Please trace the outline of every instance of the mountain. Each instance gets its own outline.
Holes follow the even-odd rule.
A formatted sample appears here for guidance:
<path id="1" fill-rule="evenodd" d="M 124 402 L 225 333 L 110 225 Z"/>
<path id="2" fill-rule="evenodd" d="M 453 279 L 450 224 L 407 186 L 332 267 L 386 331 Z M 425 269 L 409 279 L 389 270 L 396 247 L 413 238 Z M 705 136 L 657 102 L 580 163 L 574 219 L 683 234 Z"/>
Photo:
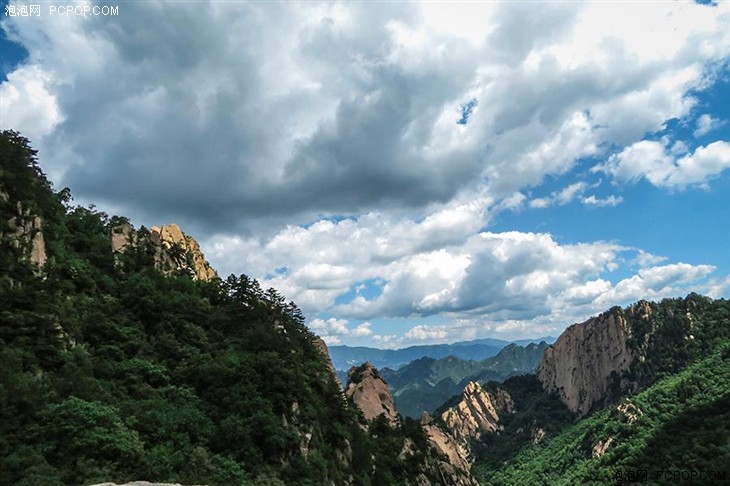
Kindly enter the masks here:
<path id="1" fill-rule="evenodd" d="M 330 346 L 330 353 L 335 369 L 343 371 L 368 361 L 378 368 L 397 369 L 420 358 L 426 358 L 439 359 L 452 356 L 465 360 L 482 360 L 495 355 L 504 347 L 512 343 L 524 346 L 533 343 L 537 344 L 544 341 L 551 345 L 556 338 L 547 337 L 538 339 L 524 339 L 516 341 L 510 341 L 488 338 L 445 344 L 411 346 L 406 348 L 392 350 L 366 347 L 353 347 L 345 345 Z"/>
<path id="2" fill-rule="evenodd" d="M 222 485 L 474 484 L 469 472 L 448 464 L 431 444 L 426 428 L 408 418 L 393 425 L 376 417 L 369 423 L 356 404 L 354 393 L 348 398 L 338 383 L 324 343 L 305 326 L 303 313 L 274 289 L 263 290 L 257 281 L 241 274 L 221 280 L 207 262 L 196 240 L 173 225 L 137 229 L 125 218 L 73 205 L 68 189 L 56 192 L 41 170 L 29 141 L 11 130 L 0 134 L 0 405 L 0 484 L 37 485 L 124 483 L 141 479 L 151 482 Z"/>
<path id="3" fill-rule="evenodd" d="M 542 338 L 532 339 L 525 339 L 515 340 L 511 343 L 521 346 L 526 346 L 530 344 L 536 344 L 544 341 L 548 344 L 553 344 L 557 338 L 550 336 L 540 337 Z"/>
<path id="4" fill-rule="evenodd" d="M 497 354 L 502 348 L 510 343 L 506 341 L 499 341 L 498 344 L 493 343 L 485 344 L 470 344 L 466 343 L 452 344 L 422 345 L 393 350 L 364 347 L 352 347 L 344 345 L 330 346 L 330 354 L 335 368 L 339 370 L 346 370 L 353 366 L 358 365 L 364 362 L 369 362 L 378 368 L 386 368 L 396 369 L 413 361 L 424 357 L 438 359 L 453 356 L 463 359 L 483 359 Z"/>
<path id="5" fill-rule="evenodd" d="M 380 372 L 392 390 L 397 407 L 404 416 L 418 417 L 425 411 L 431 412 L 451 397 L 460 393 L 469 382 L 502 381 L 511 376 L 534 372 L 539 364 L 548 345 L 544 342 L 537 344 L 533 343 L 523 347 L 515 344 L 510 344 L 501 349 L 497 355 L 480 361 L 465 360 L 452 356 L 436 360 L 431 358 L 420 358 L 397 370 L 385 368 Z"/>
<path id="6" fill-rule="evenodd" d="M 653 483 L 668 481 L 679 467 L 688 478 L 693 473 L 707 481 L 727 479 L 727 465 L 730 461 L 730 347 L 723 346 L 678 373 L 662 378 L 647 388 L 564 428 L 538 445 L 530 443 L 501 463 L 482 464 L 477 466 L 481 484 L 558 484 L 613 483 L 630 480 L 630 476 Z M 500 442 L 492 444 L 494 448 L 502 446 Z"/>
<path id="7" fill-rule="evenodd" d="M 642 301 L 626 308 L 615 307 L 582 323 L 570 326 L 545 353 L 535 374 L 512 377 L 501 383 L 491 382 L 482 387 L 487 399 L 472 385 L 433 412 L 443 420 L 449 417 L 450 429 L 464 447 L 469 447 L 474 473 L 482 484 L 576 484 L 588 482 L 616 482 L 618 475 L 649 469 L 654 473 L 679 467 L 722 474 L 730 458 L 730 367 L 730 302 L 691 294 L 684 299 L 666 299 L 658 303 Z M 495 406 L 493 397 L 503 397 L 502 402 L 510 406 Z"/>

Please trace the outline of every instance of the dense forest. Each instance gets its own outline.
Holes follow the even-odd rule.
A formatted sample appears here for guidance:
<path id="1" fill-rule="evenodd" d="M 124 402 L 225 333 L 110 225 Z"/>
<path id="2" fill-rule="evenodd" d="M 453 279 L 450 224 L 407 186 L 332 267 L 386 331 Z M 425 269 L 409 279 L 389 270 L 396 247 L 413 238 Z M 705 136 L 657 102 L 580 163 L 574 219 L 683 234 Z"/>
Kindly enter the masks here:
<path id="1" fill-rule="evenodd" d="M 194 280 L 184 271 L 165 276 L 153 267 L 154 249 L 143 242 L 118 255 L 111 252 L 110 231 L 128 220 L 86 207 L 73 206 L 69 189 L 56 192 L 42 171 L 29 141 L 14 131 L 4 131 L 0 136 L 0 448 L 0 484 L 35 485 L 86 484 L 139 479 L 197 484 L 404 484 L 424 472 L 423 461 L 433 454 L 420 427 L 410 420 L 395 429 L 376 422 L 366 431 L 359 411 L 343 397 L 338 383 L 329 371 L 300 310 L 273 289 L 263 290 L 257 281 L 243 275 L 207 281 Z M 47 255 L 40 268 L 28 258 L 32 241 L 41 231 Z M 413 454 L 398 458 L 407 438 Z"/>

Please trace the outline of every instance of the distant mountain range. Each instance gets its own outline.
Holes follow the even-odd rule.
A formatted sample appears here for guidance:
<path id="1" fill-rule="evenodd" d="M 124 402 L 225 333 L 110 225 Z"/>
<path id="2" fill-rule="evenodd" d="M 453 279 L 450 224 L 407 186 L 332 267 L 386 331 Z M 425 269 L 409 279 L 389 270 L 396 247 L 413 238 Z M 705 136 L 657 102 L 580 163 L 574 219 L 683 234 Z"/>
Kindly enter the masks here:
<path id="1" fill-rule="evenodd" d="M 496 355 L 483 360 L 466 360 L 451 356 L 437 360 L 426 357 L 416 360 L 397 370 L 386 368 L 380 369 L 380 374 L 388 384 L 398 410 L 402 415 L 417 418 L 425 411 L 432 411 L 453 396 L 461 393 L 469 382 L 502 381 L 512 376 L 534 372 L 543 356 L 548 344 L 543 341 L 538 344 L 531 343 L 526 346 L 520 346 L 513 343 L 506 346 Z"/>
<path id="2" fill-rule="evenodd" d="M 330 357 L 335 368 L 339 371 L 345 371 L 353 366 L 357 366 L 365 362 L 371 362 L 377 369 L 388 368 L 395 370 L 421 358 L 431 358 L 435 360 L 451 356 L 465 360 L 482 360 L 496 355 L 505 347 L 511 344 L 515 344 L 523 346 L 544 341 L 548 344 L 554 343 L 556 338 L 547 336 L 535 339 L 527 339 L 511 341 L 490 338 L 486 338 L 449 344 L 423 345 L 415 346 L 399 349 L 382 349 L 366 347 L 352 347 L 344 345 L 329 346 Z"/>

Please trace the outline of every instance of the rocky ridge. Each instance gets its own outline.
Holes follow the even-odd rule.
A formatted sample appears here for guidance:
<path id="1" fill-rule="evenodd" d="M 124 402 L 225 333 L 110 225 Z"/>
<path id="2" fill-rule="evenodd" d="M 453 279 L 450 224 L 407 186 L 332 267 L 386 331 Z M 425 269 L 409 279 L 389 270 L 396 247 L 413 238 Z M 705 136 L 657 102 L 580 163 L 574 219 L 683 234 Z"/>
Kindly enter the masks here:
<path id="1" fill-rule="evenodd" d="M 494 396 L 485 390 L 477 382 L 470 382 L 464 389 L 461 400 L 457 405 L 446 410 L 441 417 L 448 427 L 451 433 L 464 448 L 468 450 L 468 444 L 471 439 L 478 439 L 485 433 L 493 433 L 499 430 L 499 413 L 511 413 L 514 409 L 514 404 L 509 394 L 500 388 Z"/>
<path id="2" fill-rule="evenodd" d="M 604 401 L 614 380 L 620 378 L 629 368 L 635 356 L 629 344 L 631 336 L 631 328 L 627 318 L 635 315 L 646 318 L 651 309 L 647 302 L 642 301 L 624 311 L 615 308 L 579 324 L 575 324 L 566 329 L 554 344 L 546 350 L 536 375 L 547 393 L 556 393 L 562 402 L 579 417 L 585 416 L 594 406 Z"/>
<path id="3" fill-rule="evenodd" d="M 334 367 L 326 344 L 324 340 L 317 336 L 313 341 L 314 345 L 323 357 L 327 368 L 333 379 L 336 384 L 341 387 L 341 383 Z"/>
<path id="4" fill-rule="evenodd" d="M 174 223 L 160 227 L 154 226 L 147 232 L 136 231 L 131 224 L 127 223 L 111 228 L 111 243 L 112 251 L 116 254 L 125 252 L 128 248 L 137 246 L 145 242 L 150 243 L 154 249 L 154 266 L 163 273 L 168 274 L 182 270 L 190 274 L 191 278 L 204 281 L 211 280 L 217 277 L 216 273 L 207 261 L 197 241 L 193 238 L 187 235 Z"/>

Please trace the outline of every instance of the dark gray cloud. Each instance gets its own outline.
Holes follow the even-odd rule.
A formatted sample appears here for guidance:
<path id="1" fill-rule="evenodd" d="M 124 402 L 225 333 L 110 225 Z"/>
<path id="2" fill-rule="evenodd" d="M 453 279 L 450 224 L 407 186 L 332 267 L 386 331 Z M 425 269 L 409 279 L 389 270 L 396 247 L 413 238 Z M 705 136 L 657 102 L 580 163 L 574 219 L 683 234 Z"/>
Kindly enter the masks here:
<path id="1" fill-rule="evenodd" d="M 408 151 L 414 147 L 401 141 L 408 130 L 417 144 L 429 137 L 432 121 L 471 77 L 475 65 L 463 56 L 454 56 L 449 65 L 433 65 L 416 72 L 405 72 L 387 60 L 392 48 L 387 27 L 389 20 L 411 21 L 410 8 L 368 9 L 355 5 L 345 18 L 326 18 L 301 25 L 311 14 L 283 4 L 213 4 L 211 8 L 182 4 L 171 6 L 137 2 L 126 5 L 122 16 L 93 24 L 85 34 L 97 40 L 99 57 L 87 72 L 75 72 L 72 84 L 58 86 L 57 97 L 66 119 L 53 133 L 55 144 L 68 146 L 82 161 L 67 170 L 63 182 L 84 198 L 126 208 L 147 220 L 170 220 L 184 214 L 189 223 L 209 232 L 230 229 L 232 222 L 338 212 L 356 212 L 392 204 L 411 208 L 451 198 L 461 186 L 479 174 L 479 161 L 471 154 L 457 152 L 431 161 Z"/>

